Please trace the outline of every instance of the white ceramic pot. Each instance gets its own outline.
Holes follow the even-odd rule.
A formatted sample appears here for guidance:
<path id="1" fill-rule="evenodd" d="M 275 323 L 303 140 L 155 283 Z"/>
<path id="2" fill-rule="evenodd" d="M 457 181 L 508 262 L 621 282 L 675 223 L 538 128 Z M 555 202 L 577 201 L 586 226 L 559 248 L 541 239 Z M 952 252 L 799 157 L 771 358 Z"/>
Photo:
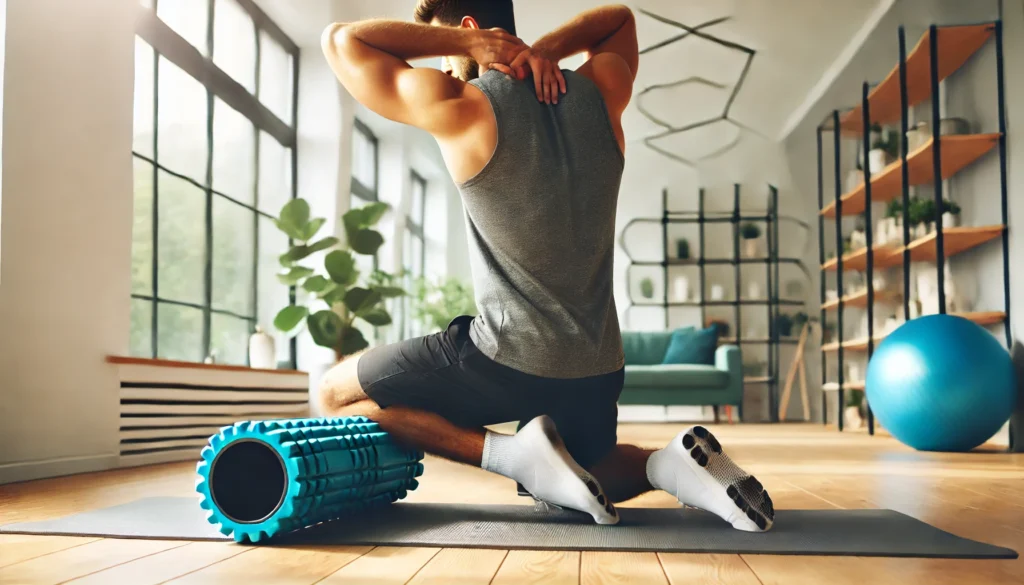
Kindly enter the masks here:
<path id="1" fill-rule="evenodd" d="M 249 364 L 251 368 L 260 369 L 276 369 L 277 363 L 275 341 L 273 337 L 265 332 L 258 325 L 249 340 Z"/>
<path id="2" fill-rule="evenodd" d="M 760 283 L 756 282 L 751 282 L 748 286 L 748 295 L 749 299 L 754 300 L 760 299 L 761 296 Z"/>
<path id="3" fill-rule="evenodd" d="M 863 421 L 858 406 L 847 406 L 844 410 L 845 427 L 852 429 L 857 429 L 861 428 Z"/>
<path id="4" fill-rule="evenodd" d="M 868 154 L 868 162 L 866 174 L 871 175 L 879 172 L 887 166 L 888 162 L 888 155 L 884 149 L 872 149 Z"/>
<path id="5" fill-rule="evenodd" d="M 677 276 L 674 281 L 676 301 L 685 301 L 689 300 L 690 293 L 689 292 L 689 282 L 687 276 Z"/>
<path id="6" fill-rule="evenodd" d="M 955 227 L 959 226 L 960 215 L 955 215 L 949 212 L 945 212 L 942 216 L 942 228 Z"/>
<path id="7" fill-rule="evenodd" d="M 744 240 L 744 253 L 747 258 L 754 258 L 758 256 L 758 239 L 754 238 Z"/>
<path id="8" fill-rule="evenodd" d="M 826 302 L 836 301 L 838 298 L 838 292 L 832 289 L 828 289 L 825 294 Z"/>
<path id="9" fill-rule="evenodd" d="M 864 182 L 864 172 L 861 170 L 852 170 L 848 172 L 845 185 L 845 191 L 848 192 L 852 191 Z"/>
<path id="10" fill-rule="evenodd" d="M 716 301 L 723 300 L 724 296 L 724 290 L 722 286 L 716 284 L 712 285 L 711 292 L 711 300 Z"/>

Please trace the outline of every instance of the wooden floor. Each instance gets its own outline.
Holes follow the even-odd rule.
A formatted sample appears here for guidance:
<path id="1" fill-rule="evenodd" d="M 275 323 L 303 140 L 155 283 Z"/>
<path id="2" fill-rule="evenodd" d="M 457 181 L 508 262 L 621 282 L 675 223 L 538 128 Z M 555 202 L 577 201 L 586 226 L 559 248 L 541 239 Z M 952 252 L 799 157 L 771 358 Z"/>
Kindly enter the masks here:
<path id="1" fill-rule="evenodd" d="M 420 583 L 457 584 L 563 583 L 742 584 L 983 584 L 1024 583 L 1024 559 L 998 561 L 792 556 L 563 552 L 327 546 L 252 547 L 223 543 L 0 535 L 0 583 L 152 584 L 165 583 L 310 585 L 351 583 L 378 584 Z M 734 426 L 712 427 L 730 454 L 764 483 L 778 509 L 892 508 L 957 534 L 1024 552 L 1024 455 L 984 452 L 968 454 L 918 454 L 889 438 L 853 433 L 842 434 L 816 425 Z M 144 496 L 193 494 L 194 464 L 181 463 L 0 486 L 0 524 L 48 518 L 129 501 Z M 509 480 L 431 458 L 420 486 L 409 501 L 523 503 Z M 679 425 L 621 425 L 620 439 L 660 448 L 678 431 Z M 677 505 L 672 498 L 655 492 L 624 505 L 666 507 Z"/>

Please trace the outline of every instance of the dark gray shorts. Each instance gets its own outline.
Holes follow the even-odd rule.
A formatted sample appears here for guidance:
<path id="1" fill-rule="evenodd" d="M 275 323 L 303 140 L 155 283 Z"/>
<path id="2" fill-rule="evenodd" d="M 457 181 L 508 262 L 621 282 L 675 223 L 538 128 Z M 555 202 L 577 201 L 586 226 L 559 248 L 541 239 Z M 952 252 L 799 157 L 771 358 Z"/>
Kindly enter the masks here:
<path id="1" fill-rule="evenodd" d="M 513 421 L 527 422 L 537 416 L 546 414 L 552 418 L 570 453 L 582 467 L 589 468 L 608 453 L 616 444 L 617 402 L 623 386 L 624 371 L 577 379 L 556 379 L 533 376 L 497 363 L 479 351 L 468 335 L 473 317 L 464 316 L 455 319 L 444 332 L 371 349 L 363 354 L 358 363 L 358 379 L 365 393 L 382 408 L 397 405 L 433 412 L 459 426 L 473 428 Z"/>

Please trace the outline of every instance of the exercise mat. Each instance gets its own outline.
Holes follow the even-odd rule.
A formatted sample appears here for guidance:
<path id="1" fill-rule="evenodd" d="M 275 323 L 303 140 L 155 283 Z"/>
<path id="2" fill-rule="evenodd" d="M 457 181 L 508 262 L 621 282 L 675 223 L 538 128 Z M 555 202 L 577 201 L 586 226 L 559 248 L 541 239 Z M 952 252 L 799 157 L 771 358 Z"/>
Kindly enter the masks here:
<path id="1" fill-rule="evenodd" d="M 270 421 L 243 421 L 221 428 L 201 451 L 197 469 L 196 491 L 200 494 L 199 507 L 207 511 L 208 523 L 219 525 L 221 533 L 241 542 L 255 542 L 327 521 L 346 517 L 363 510 L 380 508 L 405 497 L 408 491 L 417 488 L 417 477 L 423 473 L 423 453 L 399 447 L 377 424 L 364 417 L 293 419 Z"/>
<path id="2" fill-rule="evenodd" d="M 768 533 L 748 533 L 736 530 L 713 515 L 699 510 L 675 508 L 660 509 L 619 507 L 620 524 L 612 526 L 595 525 L 589 517 L 576 512 L 523 506 L 408 503 L 403 502 L 359 512 L 348 518 L 325 523 L 267 540 L 265 545 L 290 544 L 409 546 L 544 550 L 635 551 L 952 558 L 963 559 L 1017 559 L 1016 551 L 958 537 L 903 514 L 889 510 L 777 510 L 774 527 Z M 194 498 L 146 498 L 121 505 L 50 520 L 0 526 L 0 533 L 50 534 L 153 539 L 230 540 L 209 523 Z"/>

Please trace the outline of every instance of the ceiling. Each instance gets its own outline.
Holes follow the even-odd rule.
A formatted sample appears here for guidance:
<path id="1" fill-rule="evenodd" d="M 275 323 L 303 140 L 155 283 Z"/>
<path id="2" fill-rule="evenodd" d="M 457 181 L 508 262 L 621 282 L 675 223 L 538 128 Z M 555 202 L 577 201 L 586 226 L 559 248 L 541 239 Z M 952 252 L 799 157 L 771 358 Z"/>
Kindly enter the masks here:
<path id="1" fill-rule="evenodd" d="M 883 0 L 636 0 L 628 3 L 636 13 L 641 51 L 688 32 L 671 21 L 698 31 L 642 54 L 633 100 L 623 119 L 627 140 L 634 145 L 647 144 L 646 148 L 633 148 L 631 153 L 660 158 L 661 163 L 701 166 L 714 159 L 730 157 L 732 152 L 750 152 L 742 147 L 744 141 L 773 144 L 781 137 L 791 116 L 802 108 L 805 100 Z M 371 17 L 410 19 L 415 0 L 303 0 L 302 4 L 285 0 L 262 0 L 258 1 L 302 46 L 317 47 L 320 32 L 331 19 L 353 19 Z M 604 3 L 594 0 L 515 0 L 518 34 L 529 43 L 581 11 Z M 699 125 L 723 116 L 731 99 L 727 120 Z M 690 125 L 698 125 L 688 132 L 672 131 Z M 564 66 L 575 67 L 579 59 L 566 62 Z"/>

